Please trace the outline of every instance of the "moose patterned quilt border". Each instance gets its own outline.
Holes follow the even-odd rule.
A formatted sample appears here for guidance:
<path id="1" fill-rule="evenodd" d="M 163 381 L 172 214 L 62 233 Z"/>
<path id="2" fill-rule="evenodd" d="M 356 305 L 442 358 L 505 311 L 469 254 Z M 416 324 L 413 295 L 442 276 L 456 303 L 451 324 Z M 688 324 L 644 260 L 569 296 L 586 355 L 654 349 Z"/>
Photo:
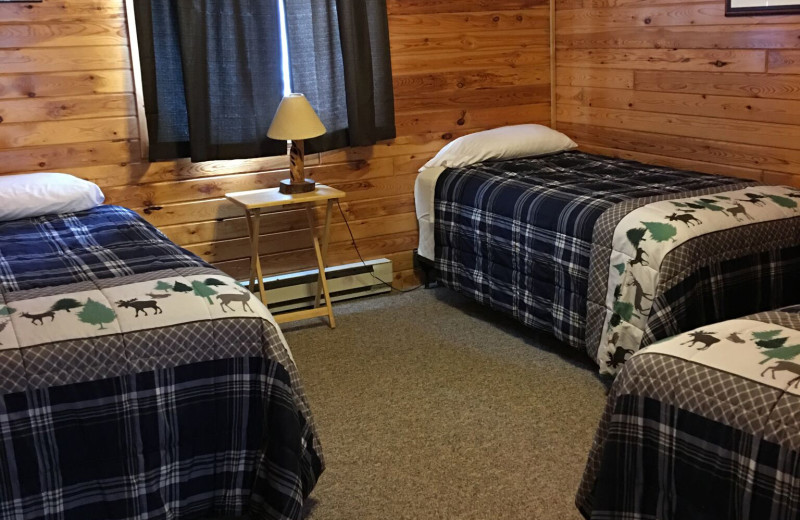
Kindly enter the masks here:
<path id="1" fill-rule="evenodd" d="M 186 268 L 137 275 L 126 284 L 121 284 L 127 277 L 72 284 L 56 288 L 36 289 L 11 293 L 8 300 L 0 298 L 0 357 L 3 363 L 0 391 L 13 392 L 45 386 L 70 384 L 91 380 L 102 374 L 106 377 L 170 367 L 180 364 L 244 355 L 259 355 L 260 341 L 253 346 L 252 340 L 231 343 L 228 333 L 240 330 L 240 324 L 251 320 L 260 328 L 273 330 L 278 343 L 267 341 L 270 356 L 291 360 L 289 351 L 283 347 L 281 332 L 270 313 L 253 295 L 229 277 L 212 269 Z"/>
<path id="2" fill-rule="evenodd" d="M 604 273 L 595 272 L 596 277 L 607 280 L 606 290 L 601 301 L 590 299 L 588 320 L 595 326 L 601 322 L 594 314 L 603 307 L 602 333 L 596 346 L 586 346 L 596 353 L 601 372 L 614 374 L 623 358 L 621 353 L 633 353 L 644 345 L 652 313 L 664 312 L 661 296 L 694 270 L 713 261 L 738 260 L 754 253 L 773 253 L 800 246 L 800 190 L 782 186 L 759 186 L 721 192 L 712 195 L 675 198 L 647 204 L 631 211 L 618 221 L 612 239 L 611 249 Z M 775 295 L 793 290 L 777 269 L 772 269 L 776 277 L 770 284 L 776 285 L 783 281 L 784 288 L 774 288 Z M 722 291 L 717 294 L 719 307 L 736 306 L 731 296 Z M 603 268 L 595 265 L 596 272 Z"/>

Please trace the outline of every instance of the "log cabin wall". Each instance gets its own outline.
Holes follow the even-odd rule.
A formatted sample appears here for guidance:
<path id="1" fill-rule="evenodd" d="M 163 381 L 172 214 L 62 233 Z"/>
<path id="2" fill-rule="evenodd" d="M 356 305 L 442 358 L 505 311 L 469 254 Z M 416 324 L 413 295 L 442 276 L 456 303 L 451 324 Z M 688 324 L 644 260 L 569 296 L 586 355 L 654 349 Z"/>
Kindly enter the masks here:
<path id="1" fill-rule="evenodd" d="M 586 151 L 688 169 L 800 186 L 800 16 L 724 17 L 724 0 L 556 0 L 557 127 L 577 140 Z"/>
<path id="2" fill-rule="evenodd" d="M 288 174 L 286 157 L 193 164 L 187 161 L 151 163 L 142 160 L 123 0 L 46 0 L 42 3 L 0 4 L 0 174 L 36 171 L 66 171 L 98 183 L 107 195 L 107 202 L 133 208 L 178 243 L 236 277 L 245 277 L 249 249 L 244 221 L 238 210 L 224 200 L 224 193 L 273 186 Z M 342 150 L 307 157 L 307 175 L 348 192 L 343 207 L 364 258 L 388 257 L 394 261 L 395 279 L 400 285 L 413 283 L 412 253 L 418 239 L 412 190 L 417 168 L 452 138 L 467 132 L 507 124 L 550 121 L 549 6 L 547 0 L 387 0 L 391 37 L 398 139 L 372 147 Z M 264 217 L 261 254 L 266 272 L 282 272 L 313 266 L 312 254 L 302 211 L 284 211 Z M 330 263 L 336 265 L 358 260 L 339 214 L 332 227 Z"/>

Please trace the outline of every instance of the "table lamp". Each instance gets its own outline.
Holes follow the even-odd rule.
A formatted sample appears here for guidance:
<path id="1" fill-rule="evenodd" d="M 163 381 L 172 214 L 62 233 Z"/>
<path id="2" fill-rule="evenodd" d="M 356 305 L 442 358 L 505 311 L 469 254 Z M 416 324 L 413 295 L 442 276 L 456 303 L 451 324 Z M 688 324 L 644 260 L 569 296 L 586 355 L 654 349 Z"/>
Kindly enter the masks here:
<path id="1" fill-rule="evenodd" d="M 285 194 L 293 194 L 314 191 L 315 187 L 315 181 L 304 178 L 304 139 L 314 138 L 324 134 L 327 130 L 304 95 L 299 93 L 292 93 L 283 98 L 276 112 L 267 134 L 268 138 L 291 141 L 290 160 L 290 170 L 291 178 L 280 180 L 279 191 Z"/>

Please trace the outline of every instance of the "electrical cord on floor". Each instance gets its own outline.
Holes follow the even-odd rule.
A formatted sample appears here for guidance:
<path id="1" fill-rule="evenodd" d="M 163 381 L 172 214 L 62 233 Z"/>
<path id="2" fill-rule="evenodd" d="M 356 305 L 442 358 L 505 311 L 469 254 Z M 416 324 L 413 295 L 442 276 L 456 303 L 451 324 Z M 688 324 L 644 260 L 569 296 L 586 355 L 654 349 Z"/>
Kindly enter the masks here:
<path id="1" fill-rule="evenodd" d="M 340 213 L 345 223 L 351 239 L 354 248 L 363 266 L 368 267 L 358 248 L 355 237 L 345 214 L 338 199 L 336 201 Z M 424 283 L 410 289 L 397 289 L 392 284 L 381 279 L 375 275 L 373 271 L 370 271 L 371 276 L 376 280 L 390 288 L 391 290 L 402 293 L 409 293 L 417 290 L 422 287 L 423 287 Z"/>

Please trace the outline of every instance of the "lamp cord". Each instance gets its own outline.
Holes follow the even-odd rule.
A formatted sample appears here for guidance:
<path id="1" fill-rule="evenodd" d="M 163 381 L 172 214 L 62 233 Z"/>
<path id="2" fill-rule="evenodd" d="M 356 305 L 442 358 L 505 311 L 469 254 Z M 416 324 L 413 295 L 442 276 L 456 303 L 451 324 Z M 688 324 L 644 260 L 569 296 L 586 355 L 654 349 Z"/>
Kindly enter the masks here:
<path id="1" fill-rule="evenodd" d="M 351 239 L 352 244 L 363 266 L 368 267 L 358 248 L 355 237 L 345 214 L 338 199 L 336 201 L 340 213 L 345 223 Z M 392 290 L 401 293 L 409 293 L 417 290 L 423 286 L 424 283 L 410 289 L 397 289 L 391 284 L 377 277 L 372 270 L 370 272 L 371 276 L 382 284 L 387 286 Z"/>

